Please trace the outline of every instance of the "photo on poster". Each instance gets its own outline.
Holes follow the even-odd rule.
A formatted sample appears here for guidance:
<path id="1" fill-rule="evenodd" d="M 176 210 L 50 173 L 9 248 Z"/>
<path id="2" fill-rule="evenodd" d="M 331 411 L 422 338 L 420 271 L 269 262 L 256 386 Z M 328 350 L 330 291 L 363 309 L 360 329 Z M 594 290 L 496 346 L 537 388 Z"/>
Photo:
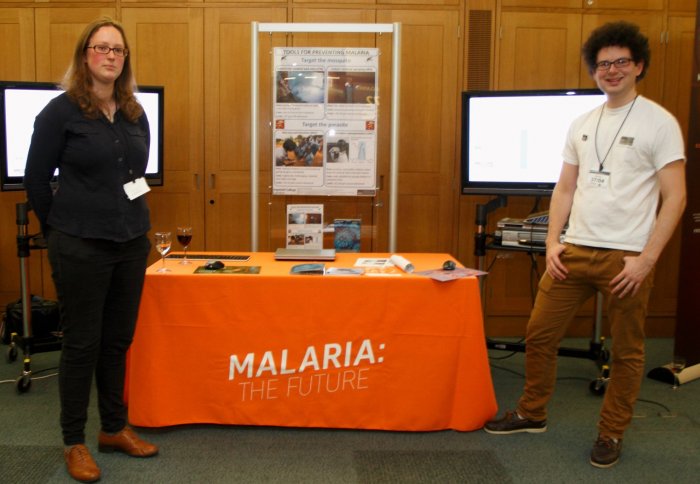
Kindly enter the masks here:
<path id="1" fill-rule="evenodd" d="M 307 134 L 283 132 L 277 132 L 275 138 L 274 158 L 276 167 L 319 167 L 323 166 L 323 155 L 324 137 L 322 133 Z"/>
<path id="2" fill-rule="evenodd" d="M 317 104 L 324 103 L 325 85 L 325 78 L 323 70 L 320 69 L 316 70 L 279 70 L 276 74 L 276 103 L 298 103 Z"/>
<path id="3" fill-rule="evenodd" d="M 376 72 L 372 71 L 345 71 L 329 70 L 328 75 L 328 103 L 351 104 L 376 104 Z"/>
<path id="4" fill-rule="evenodd" d="M 379 50 L 374 48 L 312 47 L 276 47 L 273 51 L 274 61 L 272 83 L 273 110 L 272 163 L 272 190 L 274 195 L 328 195 L 373 196 L 377 189 L 376 182 Z"/>
<path id="5" fill-rule="evenodd" d="M 331 140 L 329 137 L 327 145 L 327 156 L 326 158 L 328 163 L 346 163 L 350 161 L 350 144 L 345 138 L 339 138 L 336 140 Z"/>

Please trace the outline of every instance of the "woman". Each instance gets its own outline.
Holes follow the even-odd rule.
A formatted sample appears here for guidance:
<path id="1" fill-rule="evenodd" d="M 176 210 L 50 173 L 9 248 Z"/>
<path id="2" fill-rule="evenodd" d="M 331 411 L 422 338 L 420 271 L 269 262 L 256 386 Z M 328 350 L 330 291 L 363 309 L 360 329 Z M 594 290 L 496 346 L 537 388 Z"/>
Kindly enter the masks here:
<path id="1" fill-rule="evenodd" d="M 64 453 L 69 474 L 76 480 L 90 482 L 100 479 L 100 471 L 85 444 L 85 428 L 92 378 L 96 381 L 101 428 L 97 443 L 101 452 L 118 451 L 137 457 L 149 457 L 159 452 L 157 447 L 140 439 L 127 424 L 123 398 L 126 354 L 133 337 L 150 244 L 147 234 L 150 228 L 149 211 L 143 194 L 148 191 L 144 178 L 150 143 L 148 119 L 133 95 L 134 83 L 127 41 L 122 26 L 108 17 L 90 24 L 80 37 L 62 86 L 66 91 L 52 100 L 36 118 L 24 181 L 30 203 L 40 222 L 48 243 L 48 253 L 60 306 L 64 336 L 59 371 L 59 386 Z M 58 187 L 53 191 L 49 183 L 58 168 Z"/>

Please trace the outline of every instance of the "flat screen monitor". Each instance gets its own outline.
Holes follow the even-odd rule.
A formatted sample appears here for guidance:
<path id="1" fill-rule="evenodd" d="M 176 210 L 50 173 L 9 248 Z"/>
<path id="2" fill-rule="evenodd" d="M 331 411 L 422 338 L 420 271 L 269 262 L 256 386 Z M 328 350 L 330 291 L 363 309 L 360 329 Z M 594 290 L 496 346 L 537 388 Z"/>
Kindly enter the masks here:
<path id="1" fill-rule="evenodd" d="M 558 90 L 500 91 L 466 91 L 462 97 L 462 125 L 461 188 L 463 194 L 520 195 L 550 195 L 558 179 L 562 164 L 562 153 L 567 132 L 571 122 L 580 115 L 605 103 L 605 95 L 597 89 L 563 89 Z"/>
<path id="2" fill-rule="evenodd" d="M 2 190 L 22 190 L 26 162 L 36 117 L 49 101 L 63 92 L 56 84 L 41 82 L 20 82 L 0 81 L 0 185 Z M 151 138 L 149 158 L 146 171 L 146 180 L 151 185 L 158 186 L 163 184 L 163 124 L 164 88 L 160 86 L 139 86 L 136 96 L 143 107 L 149 120 Z"/>

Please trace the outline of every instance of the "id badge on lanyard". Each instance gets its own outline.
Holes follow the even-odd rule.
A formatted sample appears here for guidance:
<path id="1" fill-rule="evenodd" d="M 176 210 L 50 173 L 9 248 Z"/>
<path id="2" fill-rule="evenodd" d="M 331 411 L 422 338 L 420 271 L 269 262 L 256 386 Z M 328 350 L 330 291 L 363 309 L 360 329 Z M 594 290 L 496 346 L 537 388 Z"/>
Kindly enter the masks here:
<path id="1" fill-rule="evenodd" d="M 123 185 L 126 194 L 130 200 L 134 200 L 137 198 L 150 191 L 150 188 L 147 183 L 144 177 L 140 177 Z"/>
<path id="2" fill-rule="evenodd" d="M 587 184 L 590 188 L 601 189 L 606 189 L 609 187 L 610 177 L 610 172 L 595 170 L 589 170 L 587 180 Z"/>

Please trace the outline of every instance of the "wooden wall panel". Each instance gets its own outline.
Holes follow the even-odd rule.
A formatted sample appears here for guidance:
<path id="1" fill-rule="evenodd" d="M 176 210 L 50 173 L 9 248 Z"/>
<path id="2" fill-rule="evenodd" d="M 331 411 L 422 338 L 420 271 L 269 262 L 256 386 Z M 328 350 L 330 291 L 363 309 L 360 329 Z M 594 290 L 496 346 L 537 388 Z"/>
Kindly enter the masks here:
<path id="1" fill-rule="evenodd" d="M 474 267 L 473 242 L 475 204 L 487 202 L 488 197 L 459 197 L 459 93 L 464 86 L 500 89 L 555 88 L 589 82 L 580 64 L 579 44 L 589 29 L 608 19 L 625 18 L 640 22 L 653 41 L 669 27 L 668 45 L 657 45 L 645 93 L 664 102 L 683 122 L 689 107 L 685 83 L 677 82 L 688 68 L 684 63 L 693 35 L 687 24 L 696 7 L 696 0 L 595 0 L 591 7 L 583 0 L 361 0 L 349 6 L 320 0 L 285 1 L 193 0 L 119 0 L 99 2 L 68 0 L 39 0 L 35 2 L 1 2 L 0 39 L 5 49 L 0 65 L 0 77 L 58 82 L 64 74 L 76 38 L 86 23 L 104 14 L 123 20 L 133 48 L 138 82 L 166 86 L 165 185 L 148 195 L 155 228 L 174 230 L 177 224 L 190 223 L 196 227 L 192 249 L 245 250 L 249 243 L 249 132 L 250 22 L 401 22 L 403 35 L 398 239 L 399 249 L 455 252 L 463 262 Z M 385 250 L 388 244 L 388 166 L 389 102 L 380 103 L 379 195 L 375 198 L 324 197 L 328 217 L 358 217 L 363 219 L 363 250 Z M 270 98 L 262 97 L 260 108 L 260 249 L 270 250 L 284 243 L 284 208 L 287 203 L 318 202 L 318 198 L 270 196 L 269 127 Z M 505 291 L 487 304 L 496 330 L 512 328 L 526 319 L 530 303 L 528 258 L 506 257 L 497 261 L 492 289 L 501 283 Z M 265 36 L 264 48 L 280 45 L 369 45 L 382 49 L 380 92 L 383 99 L 390 98 L 391 35 L 277 35 Z M 0 303 L 15 292 L 14 205 L 23 195 L 0 192 Z M 651 301 L 651 328 L 669 328 L 664 322 L 673 319 L 679 243 L 675 237 L 664 255 L 669 270 L 657 272 L 657 288 Z M 46 293 L 53 291 L 44 255 L 32 263 L 32 282 Z M 525 215 L 534 201 L 524 197 L 491 214 L 490 224 L 503 217 Z M 479 42 L 471 43 L 468 8 L 487 14 L 480 20 Z M 261 89 L 266 90 L 271 59 L 261 50 Z"/>
<path id="2" fill-rule="evenodd" d="M 205 10 L 205 150 L 206 170 L 205 207 L 207 248 L 211 250 L 250 250 L 250 176 L 251 22 L 285 22 L 288 14 L 284 8 L 223 8 Z M 269 173 L 269 164 L 265 160 L 271 160 L 270 127 L 271 100 L 270 95 L 271 61 L 270 50 L 275 46 L 284 45 L 284 34 L 260 34 L 258 63 L 259 75 L 259 138 L 258 149 L 260 170 Z M 261 197 L 259 208 L 259 250 L 269 250 L 267 234 L 271 231 L 266 197 Z M 260 174 L 259 193 L 269 193 L 269 177 Z"/>
<path id="3" fill-rule="evenodd" d="M 203 109 L 204 104 L 203 85 L 203 13 L 201 9 L 191 8 L 123 8 L 121 12 L 123 24 L 129 38 L 133 53 L 132 65 L 138 82 L 142 84 L 164 86 L 165 96 L 164 186 L 154 188 L 148 195 L 153 231 L 175 231 L 178 225 L 192 225 L 194 234 L 191 249 L 197 250 L 205 247 L 205 227 L 202 182 L 204 172 Z M 155 260 L 157 256 L 154 250 L 150 259 Z"/>
<path id="4" fill-rule="evenodd" d="M 0 43 L 3 47 L 3 54 L 0 63 L 0 79 L 7 80 L 35 80 L 35 73 L 34 10 L 29 8 L 2 8 L 0 12 Z"/>
<path id="5" fill-rule="evenodd" d="M 36 23 L 36 69 L 38 81 L 57 82 L 61 81 L 72 59 L 73 51 L 77 41 L 87 24 L 102 16 L 115 16 L 115 9 L 108 7 L 75 7 L 73 8 L 52 8 L 36 9 L 35 13 Z"/>
<path id="6" fill-rule="evenodd" d="M 662 99 L 662 85 L 665 50 L 662 42 L 663 20 L 657 13 L 641 12 L 607 14 L 603 13 L 595 14 L 587 14 L 583 16 L 582 39 L 586 39 L 594 29 L 608 22 L 624 20 L 638 24 L 640 29 L 648 38 L 651 51 L 651 58 L 650 67 L 645 77 L 638 85 L 639 93 L 660 103 Z M 595 87 L 595 83 L 591 78 L 585 65 L 581 62 L 580 86 L 585 87 Z"/>
<path id="7" fill-rule="evenodd" d="M 684 136 L 688 133 L 691 105 L 689 101 L 691 97 L 691 82 L 693 78 L 693 51 L 695 39 L 695 18 L 691 16 L 673 16 L 668 18 L 668 38 L 666 46 L 666 55 L 663 74 L 663 95 L 662 104 L 677 117 L 682 129 Z M 654 69 L 659 67 L 653 64 Z"/>
<path id="8" fill-rule="evenodd" d="M 454 207 L 456 188 L 454 177 L 458 105 L 460 86 L 460 45 L 458 35 L 459 17 L 448 11 L 381 10 L 376 21 L 383 23 L 401 22 L 401 76 L 399 156 L 400 161 L 399 196 L 397 231 L 397 250 L 407 252 L 428 248 L 434 252 L 451 252 L 456 219 Z M 385 57 L 391 53 L 390 39 L 381 38 L 379 45 Z M 390 94 L 389 80 L 380 80 L 382 96 L 385 100 Z M 418 207 L 423 202 L 434 208 L 430 213 L 424 210 L 411 211 L 404 208 Z M 383 131 L 382 138 L 387 135 L 388 131 Z M 407 201 L 414 196 L 413 204 Z M 378 226 L 387 226 L 379 221 Z"/>
<path id="9" fill-rule="evenodd" d="M 581 15 L 573 13 L 553 13 L 503 12 L 501 16 L 500 40 L 497 55 L 496 89 L 504 90 L 513 89 L 539 89 L 576 87 L 579 82 L 581 23 Z"/>
<path id="10" fill-rule="evenodd" d="M 0 45 L 4 45 L 3 54 L 0 58 L 0 80 L 34 80 L 34 13 L 32 9 L 14 8 L 0 9 Z M 17 231 L 16 218 L 16 204 L 25 201 L 24 192 L 0 192 L 0 304 L 4 305 L 7 301 L 19 299 L 20 290 L 20 277 L 16 238 Z M 32 292 L 41 293 L 41 258 L 32 257 L 30 263 L 31 271 L 29 275 L 32 283 Z M 31 229 L 33 234 L 38 230 L 37 224 L 34 219 Z"/>

